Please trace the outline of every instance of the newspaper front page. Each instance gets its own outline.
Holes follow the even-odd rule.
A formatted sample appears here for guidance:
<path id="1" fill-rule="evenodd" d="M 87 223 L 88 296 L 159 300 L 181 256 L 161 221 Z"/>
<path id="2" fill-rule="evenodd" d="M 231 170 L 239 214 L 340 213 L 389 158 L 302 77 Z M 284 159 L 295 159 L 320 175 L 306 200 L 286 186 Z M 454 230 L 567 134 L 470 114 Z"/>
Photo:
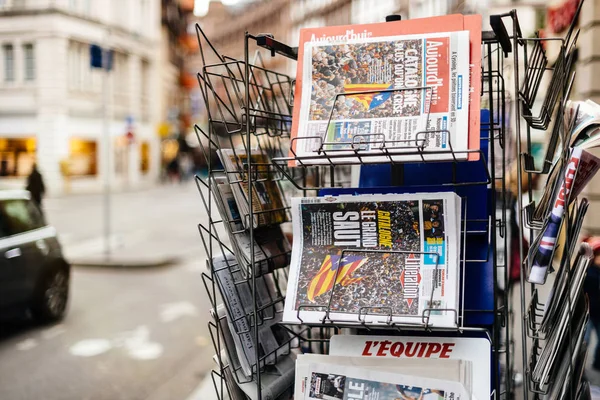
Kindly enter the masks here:
<path id="1" fill-rule="evenodd" d="M 458 285 L 459 269 L 458 254 L 460 210 L 460 198 L 453 193 L 428 193 L 424 194 L 343 196 L 334 197 L 292 198 L 294 238 L 289 280 L 283 320 L 292 323 L 321 321 L 328 309 L 330 319 L 335 321 L 380 324 L 395 322 L 422 325 L 428 316 L 429 324 L 437 326 L 455 326 L 458 309 Z"/>
<path id="2" fill-rule="evenodd" d="M 323 37 L 305 43 L 304 53 L 300 118 L 295 151 L 298 157 L 313 156 L 324 150 L 328 154 L 351 154 L 353 149 L 368 150 L 376 154 L 383 152 L 382 145 L 391 153 L 414 153 L 394 159 L 403 160 L 421 160 L 420 156 L 414 154 L 417 146 L 424 150 L 449 151 L 451 146 L 454 151 L 468 150 L 469 107 L 469 31 L 443 33 L 378 37 L 357 34 L 352 37 Z M 426 160 L 454 159 L 449 152 L 445 154 L 426 154 Z M 308 163 L 329 163 L 326 157 L 302 162 Z M 456 154 L 457 159 L 467 159 L 467 153 Z M 375 156 L 373 162 L 388 158 Z"/>
<path id="3" fill-rule="evenodd" d="M 399 360 L 405 360 L 408 365 L 414 366 L 421 360 L 431 360 L 434 364 L 439 361 L 460 360 L 472 362 L 472 399 L 484 400 L 489 398 L 492 391 L 491 384 L 491 342 L 486 338 L 436 337 L 402 336 L 374 336 L 352 335 L 333 335 L 330 342 L 329 356 L 361 357 L 368 358 L 377 363 L 384 359 Z"/>
<path id="4" fill-rule="evenodd" d="M 444 380 L 378 370 L 372 370 L 351 366 L 319 364 L 309 364 L 307 386 L 304 400 L 380 400 L 413 399 L 434 400 L 461 400 L 470 399 L 469 395 L 462 384 L 458 381 Z"/>

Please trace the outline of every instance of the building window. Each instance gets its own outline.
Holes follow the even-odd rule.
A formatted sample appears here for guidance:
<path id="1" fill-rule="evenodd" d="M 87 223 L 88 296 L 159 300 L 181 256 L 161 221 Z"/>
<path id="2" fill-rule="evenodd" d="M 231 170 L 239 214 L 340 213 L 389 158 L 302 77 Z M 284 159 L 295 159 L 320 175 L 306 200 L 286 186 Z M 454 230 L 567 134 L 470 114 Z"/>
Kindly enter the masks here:
<path id="1" fill-rule="evenodd" d="M 143 174 L 148 173 L 150 169 L 150 145 L 148 141 L 142 141 L 140 146 L 140 169 Z"/>
<path id="2" fill-rule="evenodd" d="M 150 65 L 148 61 L 142 59 L 141 66 L 141 70 L 140 93 L 141 115 L 142 121 L 148 121 L 150 114 L 149 100 L 150 96 L 149 95 L 150 75 Z"/>
<path id="3" fill-rule="evenodd" d="M 19 176 L 26 176 L 31 172 L 33 163 L 35 162 L 36 148 L 36 141 L 35 137 L 23 138 L 9 138 L 0 138 L 0 177 Z"/>
<path id="4" fill-rule="evenodd" d="M 96 141 L 77 138 L 71 138 L 69 144 L 69 176 L 93 176 L 97 174 L 97 145 Z"/>
<path id="5" fill-rule="evenodd" d="M 14 61 L 14 48 L 12 44 L 7 44 L 3 46 L 4 60 L 4 80 L 7 82 L 12 82 L 15 80 Z"/>
<path id="6" fill-rule="evenodd" d="M 30 44 L 24 44 L 23 47 L 25 66 L 25 81 L 33 81 L 35 78 L 35 52 L 34 45 L 29 43 Z"/>

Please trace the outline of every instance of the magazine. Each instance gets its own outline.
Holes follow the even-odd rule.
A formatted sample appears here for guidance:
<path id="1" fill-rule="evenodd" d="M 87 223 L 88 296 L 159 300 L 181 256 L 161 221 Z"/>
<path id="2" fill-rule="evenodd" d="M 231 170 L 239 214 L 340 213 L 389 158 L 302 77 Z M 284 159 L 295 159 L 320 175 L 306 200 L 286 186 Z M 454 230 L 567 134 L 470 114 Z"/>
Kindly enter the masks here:
<path id="1" fill-rule="evenodd" d="M 219 149 L 217 153 L 223 165 L 241 216 L 241 221 L 246 229 L 250 229 L 249 192 L 249 177 L 253 185 L 252 198 L 252 205 L 254 216 L 254 227 L 281 223 L 287 221 L 287 217 L 281 192 L 277 183 L 274 179 L 274 173 L 271 169 L 270 162 L 266 154 L 259 150 L 252 150 L 251 155 L 253 168 L 252 176 L 248 177 L 248 166 L 246 150 Z"/>
<path id="2" fill-rule="evenodd" d="M 259 346 L 259 356 L 261 360 L 261 367 L 266 364 L 274 364 L 279 356 L 289 351 L 287 345 L 293 340 L 287 330 L 279 325 L 281 321 L 281 303 L 276 301 L 277 295 L 271 275 L 265 275 L 256 279 L 256 300 L 259 311 L 257 316 L 259 327 L 259 343 L 255 343 L 254 336 L 253 310 L 254 305 L 251 282 L 242 278 L 232 255 L 227 257 L 220 255 L 213 258 L 213 264 L 214 274 L 225 306 L 228 324 L 242 370 L 246 376 L 250 377 L 256 370 L 256 346 Z"/>
<path id="3" fill-rule="evenodd" d="M 377 370 L 371 370 L 354 366 L 317 364 L 309 364 L 307 385 L 304 400 L 393 400 L 405 398 L 417 398 L 425 400 L 462 400 L 471 398 L 461 383 L 457 381 L 445 380 Z"/>
<path id="4" fill-rule="evenodd" d="M 566 207 L 571 203 L 593 177 L 600 167 L 600 160 L 579 147 L 571 149 L 570 161 L 563 166 L 562 178 L 560 182 L 560 190 L 556 191 L 552 206 L 552 210 L 543 228 L 530 248 L 527 258 L 530 268 L 527 280 L 532 283 L 541 284 L 545 283 L 548 270 L 552 260 L 563 221 Z"/>
<path id="5" fill-rule="evenodd" d="M 215 175 L 211 179 L 212 192 L 231 243 L 239 265 L 247 266 L 246 270 L 250 272 L 251 258 L 251 251 L 254 251 L 254 263 L 259 274 L 268 273 L 276 269 L 289 266 L 291 251 L 291 245 L 283 233 L 280 226 L 259 227 L 254 230 L 254 242 L 251 244 L 249 231 L 245 230 L 240 215 L 233 193 L 232 188 L 226 177 Z"/>
<path id="6" fill-rule="evenodd" d="M 322 126 L 318 136 L 329 141 L 334 138 L 334 145 L 324 146 L 323 150 L 366 150 L 365 142 L 371 142 L 371 147 L 374 151 L 385 136 L 386 147 L 402 153 L 402 147 L 415 146 L 414 137 L 408 142 L 393 142 L 410 136 L 410 121 L 414 125 L 425 125 L 429 119 L 431 129 L 442 129 L 442 126 L 434 123 L 439 105 L 449 103 L 442 101 L 433 108 L 428 102 L 427 113 L 423 104 L 421 117 L 413 116 L 403 118 L 404 127 L 393 112 L 395 97 L 396 109 L 404 108 L 399 101 L 410 95 L 424 99 L 433 92 L 428 89 L 408 91 L 408 87 L 428 87 L 425 76 L 430 76 L 430 81 L 440 77 L 429 74 L 425 69 L 424 81 L 415 86 L 406 78 L 411 72 L 409 61 L 414 59 L 413 49 L 407 53 L 394 53 L 387 62 L 385 47 L 375 51 L 374 43 L 418 34 L 422 40 L 429 34 L 437 35 L 441 32 L 468 31 L 466 38 L 467 44 L 461 43 L 460 50 L 466 57 L 459 57 L 461 77 L 455 88 L 469 86 L 468 90 L 459 91 L 465 104 L 459 104 L 461 110 L 454 110 L 462 117 L 466 111 L 468 124 L 457 134 L 450 129 L 454 151 L 467 149 L 455 146 L 455 137 L 462 136 L 468 140 L 468 149 L 479 149 L 479 107 L 481 87 L 481 16 L 477 15 L 454 15 L 398 21 L 386 23 L 301 29 L 300 38 L 292 137 L 306 137 L 306 129 L 300 128 L 300 124 Z M 309 121 L 313 75 L 318 78 L 322 74 L 328 84 L 336 84 L 345 77 L 346 81 L 336 85 L 337 90 L 330 90 L 334 97 L 339 93 L 364 92 L 344 98 L 339 97 L 335 109 L 344 109 L 346 103 L 354 108 L 352 118 L 328 124 L 329 116 L 334 109 L 331 97 L 329 106 L 314 110 L 321 120 Z M 310 147 L 311 140 L 293 140 L 289 156 L 301 156 L 298 150 L 308 150 L 308 155 L 316 149 Z M 339 52 L 330 55 L 334 45 L 346 51 L 349 45 L 360 49 L 360 43 L 370 43 L 370 50 L 357 55 Z M 326 66 L 323 62 L 323 53 L 316 53 L 314 58 L 306 49 L 317 50 L 324 44 L 327 55 Z M 413 156 L 400 156 L 393 159 L 417 161 L 421 158 L 413 150 Z M 373 111 L 373 116 L 355 121 L 358 114 Z M 325 74 L 318 70 L 313 74 L 313 64 L 320 62 Z M 468 153 L 468 160 L 479 160 L 479 152 Z M 452 159 L 451 153 L 435 155 L 436 159 Z M 303 159 L 302 163 L 318 163 L 323 161 L 316 157 L 312 159 Z M 384 117 L 383 124 L 376 123 L 384 111 L 391 108 Z M 432 141 L 417 140 L 419 145 L 427 144 L 425 152 Z M 438 132 L 437 138 L 441 144 L 444 132 Z M 369 157 L 364 162 L 374 161 L 378 158 Z M 417 139 L 425 139 L 425 134 L 419 134 Z M 434 154 L 429 154 L 426 159 L 434 159 Z M 465 63 L 469 74 L 464 73 Z M 356 63 L 361 68 L 351 68 Z M 464 159 L 465 153 L 457 155 Z M 325 89 L 332 87 L 321 84 Z M 393 74 L 397 69 L 398 77 Z"/>
<path id="7" fill-rule="evenodd" d="M 565 112 L 567 115 L 567 119 L 575 117 L 575 125 L 571 133 L 572 137 L 572 146 L 577 146 L 585 149 L 600 146 L 600 105 L 589 99 L 585 101 L 568 101 Z"/>
<path id="8" fill-rule="evenodd" d="M 308 388 L 310 388 L 310 375 L 309 370 L 311 365 L 329 366 L 331 371 L 337 371 L 338 367 L 350 366 L 359 368 L 365 371 L 376 371 L 397 373 L 425 378 L 436 378 L 443 376 L 445 380 L 460 382 L 468 392 L 471 392 L 472 382 L 472 363 L 468 361 L 456 360 L 410 359 L 412 360 L 389 358 L 373 358 L 308 354 L 298 356 L 296 364 L 296 376 L 295 391 L 299 398 L 306 398 Z"/>
<path id="9" fill-rule="evenodd" d="M 458 316 L 459 246 L 461 199 L 454 193 L 410 194 L 368 195 L 307 198 L 292 198 L 292 208 L 294 236 L 291 265 L 283 320 L 292 323 L 304 322 L 315 323 L 328 319 L 337 322 L 383 324 L 397 323 L 456 327 Z"/>
<path id="10" fill-rule="evenodd" d="M 488 399 L 491 391 L 491 342 L 485 338 L 435 337 L 387 336 L 339 335 L 334 335 L 330 342 L 330 356 L 367 357 L 379 362 L 383 359 L 407 359 L 411 362 L 421 359 L 429 359 L 434 361 L 445 360 L 464 360 L 472 363 L 472 387 L 473 399 Z"/>

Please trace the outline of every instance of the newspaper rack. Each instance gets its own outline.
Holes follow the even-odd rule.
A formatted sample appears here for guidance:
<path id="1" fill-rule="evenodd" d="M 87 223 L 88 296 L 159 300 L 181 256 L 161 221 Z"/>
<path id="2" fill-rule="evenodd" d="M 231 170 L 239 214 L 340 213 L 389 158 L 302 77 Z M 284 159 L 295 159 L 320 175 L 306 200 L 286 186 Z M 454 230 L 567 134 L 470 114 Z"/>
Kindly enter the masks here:
<path id="1" fill-rule="evenodd" d="M 494 31 L 504 36 L 505 55 L 512 51 L 515 92 L 519 94 L 518 104 L 515 108 L 516 131 L 518 236 L 523 237 L 525 227 L 529 228 L 529 242 L 535 246 L 534 239 L 545 226 L 549 218 L 550 209 L 536 210 L 536 205 L 532 200 L 532 188 L 529 182 L 524 190 L 525 173 L 530 183 L 534 174 L 549 174 L 552 165 L 559 169 L 569 161 L 569 138 L 573 121 L 564 121 L 564 111 L 574 79 L 573 64 L 576 44 L 579 33 L 574 27 L 584 1 L 580 1 L 574 19 L 569 28 L 565 38 L 523 38 L 516 10 L 497 16 Z M 563 327 L 560 333 L 553 328 L 542 328 L 549 308 L 557 301 L 551 296 L 544 305 L 536 284 L 527 285 L 525 276 L 531 264 L 531 260 L 527 260 L 523 243 L 519 241 L 519 258 L 521 263 L 520 284 L 520 300 L 522 324 L 521 340 L 524 377 L 523 396 L 524 400 L 545 398 L 560 389 L 559 398 L 575 399 L 586 388 L 580 373 L 584 360 L 581 356 L 582 326 L 587 318 L 587 309 L 573 300 L 570 291 L 562 301 L 560 310 L 566 318 L 559 320 Z M 585 211 L 587 200 L 574 201 L 574 211 L 566 206 L 561 222 L 566 244 L 560 262 L 566 287 L 571 288 L 577 278 L 571 265 L 575 253 L 575 245 Z M 550 130 L 549 144 L 541 168 L 535 168 L 531 143 L 531 129 L 546 130 L 554 119 L 554 127 Z M 545 41 L 560 41 L 560 52 L 552 68 L 547 67 L 549 63 L 543 45 Z M 538 113 L 533 111 L 543 74 L 550 74 L 550 82 Z M 547 343 L 562 344 L 564 352 L 562 360 L 556 361 L 558 349 L 548 352 Z M 502 19 L 511 19 L 512 32 L 507 32 Z M 557 154 L 558 142 L 562 150 Z M 551 260 L 555 257 L 553 249 Z"/>
<path id="2" fill-rule="evenodd" d="M 463 200 L 460 241 L 460 308 L 445 310 L 455 316 L 456 328 L 441 328 L 430 324 L 428 308 L 411 323 L 394 323 L 372 326 L 364 322 L 367 315 L 391 315 L 391 311 L 378 307 L 361 307 L 354 324 L 331 319 L 331 302 L 338 272 L 327 304 L 300 306 L 325 309 L 325 316 L 320 323 L 283 326 L 289 336 L 279 347 L 264 355 L 256 345 L 250 374 L 244 374 L 240 365 L 234 365 L 236 347 L 223 338 L 223 317 L 216 316 L 208 325 L 218 361 L 212 376 L 219 400 L 228 398 L 230 379 L 240 384 L 255 382 L 257 398 L 263 398 L 261 381 L 266 368 L 299 349 L 325 352 L 330 334 L 346 328 L 394 333 L 416 332 L 420 335 L 484 336 L 490 340 L 492 352 L 490 399 L 511 399 L 517 389 L 513 381 L 514 361 L 510 350 L 513 334 L 509 321 L 514 311 L 510 307 L 508 214 L 510 196 L 506 180 L 511 154 L 506 87 L 503 75 L 505 58 L 512 52 L 516 91 L 520 107 L 515 107 L 517 136 L 515 158 L 527 173 L 548 173 L 559 139 L 565 144 L 559 117 L 553 126 L 551 143 L 542 170 L 535 170 L 529 141 L 531 129 L 547 129 L 557 108 L 562 109 L 570 91 L 572 50 L 578 34 L 570 34 L 562 43 L 559 59 L 550 69 L 542 43 L 553 38 L 523 38 L 515 11 L 489 18 L 493 31 L 482 34 L 483 61 L 481 98 L 487 103 L 481 113 L 481 147 L 476 150 L 427 150 L 422 138 L 429 133 L 451 133 L 439 130 L 415 132 L 415 141 L 387 142 L 381 133 L 357 135 L 347 144 L 327 142 L 321 137 L 290 138 L 295 79 L 268 68 L 263 55 L 296 61 L 297 49 L 280 42 L 270 35 L 244 35 L 244 60 L 237 60 L 220 54 L 197 24 L 196 29 L 203 66 L 197 77 L 208 115 L 208 127 L 194 126 L 209 169 L 207 178 L 195 177 L 208 221 L 198 226 L 207 257 L 208 271 L 201 276 L 214 311 L 222 300 L 229 316 L 238 314 L 232 322 L 244 321 L 245 329 L 233 329 L 232 335 L 252 335 L 255 344 L 259 342 L 260 329 L 278 312 L 285 297 L 284 283 L 288 278 L 286 268 L 259 269 L 255 251 L 250 251 L 248 263 L 233 262 L 236 253 L 229 239 L 246 233 L 254 244 L 256 214 L 282 212 L 290 214 L 288 204 L 274 210 L 254 211 L 252 196 L 248 196 L 247 230 L 233 229 L 241 220 L 218 216 L 211 178 L 224 175 L 230 185 L 256 185 L 262 172 L 287 195 L 314 195 L 369 192 L 453 191 Z M 524 373 L 526 380 L 523 390 L 526 400 L 531 393 L 537 399 L 545 392 L 529 373 L 539 360 L 543 338 L 538 332 L 543 310 L 536 291 L 532 288 L 533 299 L 528 308 L 525 302 L 525 280 L 522 272 L 520 282 Z M 250 309 L 231 310 L 218 283 L 219 269 L 214 261 L 218 257 L 227 260 L 224 269 L 233 276 L 233 289 L 239 294 L 242 289 L 252 294 Z M 364 173 L 375 166 L 381 171 L 394 169 L 394 180 L 385 174 L 376 174 L 377 185 L 363 185 L 366 180 L 361 178 L 361 188 L 350 188 L 350 165 L 360 165 Z M 238 162 L 234 171 L 217 166 L 216 151 L 226 148 L 245 156 L 247 162 Z M 528 226 L 540 228 L 544 222 L 533 218 L 535 203 L 523 208 L 520 184 L 517 218 Z M 318 141 L 314 155 L 300 156 L 288 151 L 300 140 Z M 552 73 L 551 83 L 539 112 L 533 111 L 543 74 Z M 261 149 L 271 160 L 266 163 L 254 163 L 250 154 L 252 148 Z M 265 280 L 272 281 L 273 296 L 259 299 L 259 291 Z M 521 148 L 521 116 L 525 122 L 526 150 Z M 470 153 L 479 153 L 479 161 L 461 161 Z M 432 160 L 434 154 L 450 154 L 449 161 Z M 421 162 L 407 162 L 401 159 L 407 154 L 418 157 Z M 511 17 L 513 33 L 509 35 L 503 21 Z M 527 353 L 528 339 L 533 339 L 532 354 Z M 575 391 L 582 390 L 575 380 L 569 387 Z M 289 257 L 289 253 L 284 251 L 271 257 Z M 524 253 L 520 247 L 520 261 L 524 263 Z M 517 180 L 523 180 L 520 168 Z M 571 223 L 568 213 L 564 221 Z M 521 55 L 525 64 L 518 63 Z M 331 125 L 332 109 L 328 121 Z"/>

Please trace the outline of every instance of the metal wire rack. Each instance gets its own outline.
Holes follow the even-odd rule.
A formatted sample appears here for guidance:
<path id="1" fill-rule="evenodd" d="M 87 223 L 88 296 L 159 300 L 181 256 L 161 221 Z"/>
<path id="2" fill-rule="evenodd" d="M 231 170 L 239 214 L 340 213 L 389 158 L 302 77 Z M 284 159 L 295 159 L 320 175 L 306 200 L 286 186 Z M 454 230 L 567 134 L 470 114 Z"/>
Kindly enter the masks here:
<path id="1" fill-rule="evenodd" d="M 244 35 L 244 60 L 238 60 L 219 54 L 198 25 L 197 32 L 203 66 L 197 76 L 208 115 L 208 126 L 194 128 L 209 166 L 208 177 L 195 178 L 208 221 L 198 226 L 207 257 L 207 272 L 202 276 L 213 310 L 209 326 L 216 355 L 216 364 L 213 379 L 219 399 L 247 397 L 237 389 L 241 384 L 255 385 L 257 398 L 266 398 L 261 382 L 278 364 L 299 351 L 326 352 L 331 334 L 350 329 L 354 332 L 384 331 L 395 334 L 418 331 L 420 335 L 433 335 L 445 331 L 458 336 L 485 336 L 492 344 L 492 376 L 491 399 L 510 399 L 514 394 L 513 374 L 514 362 L 510 349 L 514 340 L 509 320 L 512 314 L 510 306 L 508 213 L 511 200 L 506 180 L 512 145 L 509 129 L 509 102 L 504 77 L 504 60 L 512 51 L 518 76 L 518 52 L 528 51 L 530 62 L 526 62 L 524 86 L 516 85 L 521 110 L 515 110 L 518 119 L 523 114 L 529 129 L 547 127 L 559 98 L 562 105 L 570 87 L 564 87 L 558 76 L 569 76 L 571 42 L 566 41 L 563 60 L 550 69 L 540 40 L 522 39 L 517 21 L 510 36 L 501 18 L 516 18 L 516 13 L 492 17 L 493 30 L 482 34 L 482 87 L 480 95 L 490 117 L 481 123 L 481 149 L 458 151 L 451 148 L 433 151 L 423 146 L 428 134 L 442 132 L 428 127 L 417 133 L 415 141 L 387 141 L 381 133 L 358 135 L 346 145 L 328 142 L 320 136 L 304 139 L 290 138 L 295 82 L 293 78 L 264 67 L 263 56 L 297 58 L 297 50 L 278 41 L 270 35 Z M 232 187 L 255 188 L 258 183 L 273 182 L 285 196 L 315 194 L 332 187 L 350 187 L 350 165 L 391 164 L 402 172 L 406 163 L 402 157 L 408 154 L 417 157 L 422 165 L 431 164 L 437 154 L 450 155 L 451 160 L 438 164 L 449 174 L 441 174 L 435 185 L 445 187 L 463 197 L 463 217 L 461 221 L 460 252 L 461 303 L 458 309 L 439 310 L 455 315 L 456 328 L 438 328 L 430 322 L 431 309 L 427 309 L 410 324 L 391 323 L 391 311 L 380 307 L 362 307 L 354 324 L 332 318 L 331 300 L 335 291 L 335 283 L 327 303 L 302 305 L 324 311 L 320 323 L 289 325 L 279 323 L 284 301 L 290 255 L 289 248 L 273 252 L 259 245 L 257 251 L 251 250 L 246 261 L 240 262 L 233 244 L 241 234 L 247 236 L 249 243 L 256 243 L 261 227 L 261 214 L 271 221 L 292 219 L 286 200 L 281 207 L 265 211 L 255 211 L 253 195 L 247 197 L 248 215 L 228 216 L 214 198 L 218 179 L 224 180 Z M 259 344 L 262 329 L 281 328 L 282 341 L 268 351 L 254 345 L 245 367 L 236 356 L 236 341 Z M 480 275 L 482 268 L 491 268 L 489 303 L 484 307 L 468 299 L 464 288 L 470 277 Z M 540 114 L 534 116 L 532 111 L 543 73 L 557 74 L 552 93 L 547 93 Z M 483 216 L 474 214 L 475 205 L 467 202 L 463 193 L 471 188 L 484 188 L 489 194 L 489 204 Z M 230 148 L 235 168 L 215 167 L 219 152 Z M 299 140 L 311 140 L 315 155 L 299 156 L 293 151 Z M 530 305 L 529 331 L 535 337 L 538 327 L 537 314 L 540 304 Z M 385 322 L 375 326 L 365 323 L 367 315 L 376 315 Z M 399 186 L 426 189 L 417 182 L 401 179 Z M 256 163 L 251 152 L 257 149 L 268 157 Z M 470 248 L 474 241 L 486 250 L 482 253 L 473 253 Z M 226 297 L 239 299 L 237 308 L 222 299 Z M 479 161 L 464 161 L 470 153 L 478 153 Z M 328 116 L 328 126 L 335 111 L 335 105 Z M 489 322 L 481 322 L 480 316 L 489 316 Z M 540 355 L 536 349 L 530 365 Z M 561 132 L 556 121 L 556 135 L 560 138 Z M 522 152 L 517 139 L 517 155 Z M 519 198 L 519 210 L 524 209 Z"/>
<path id="2" fill-rule="evenodd" d="M 531 183 L 523 186 L 523 182 L 531 182 L 534 175 L 549 174 L 547 184 L 549 197 L 554 198 L 561 185 L 561 178 L 570 157 L 570 136 L 576 116 L 569 120 L 565 119 L 565 110 L 574 79 L 573 66 L 579 32 L 574 29 L 583 1 L 581 1 L 572 24 L 564 38 L 523 38 L 516 10 L 494 17 L 494 30 L 503 37 L 502 42 L 507 53 L 512 52 L 512 65 L 515 91 L 518 95 L 515 113 L 517 168 L 517 187 L 518 233 L 520 238 L 524 237 L 525 228 L 530 229 L 528 242 L 533 244 L 528 256 L 522 239 L 518 248 L 521 263 L 520 284 L 520 298 L 522 325 L 521 339 L 524 377 L 523 399 L 547 398 L 576 399 L 587 388 L 582 376 L 586 347 L 583 336 L 587 315 L 587 305 L 580 288 L 582 276 L 576 276 L 574 271 L 585 266 L 579 264 L 587 262 L 576 249 L 576 243 L 587 208 L 587 200 L 574 201 L 573 207 L 565 207 L 565 214 L 561 222 L 561 228 L 564 232 L 564 248 L 560 257 L 555 257 L 555 251 L 551 256 L 558 271 L 552 294 L 559 285 L 569 288 L 561 299 L 554 298 L 542 299 L 538 286 L 526 282 L 535 254 L 539 249 L 533 239 L 548 225 L 551 208 L 547 198 L 541 200 L 539 205 L 533 202 Z M 535 168 L 531 140 L 532 129 L 546 131 L 548 144 L 541 168 Z M 557 41 L 561 44 L 558 56 L 551 66 L 545 51 L 545 44 L 551 41 Z M 556 308 L 558 303 L 562 306 L 560 324 L 548 322 L 547 315 Z M 546 78 L 549 83 L 545 95 L 541 101 L 537 100 L 542 81 Z M 513 32 L 508 33 L 503 20 L 510 20 Z"/>

